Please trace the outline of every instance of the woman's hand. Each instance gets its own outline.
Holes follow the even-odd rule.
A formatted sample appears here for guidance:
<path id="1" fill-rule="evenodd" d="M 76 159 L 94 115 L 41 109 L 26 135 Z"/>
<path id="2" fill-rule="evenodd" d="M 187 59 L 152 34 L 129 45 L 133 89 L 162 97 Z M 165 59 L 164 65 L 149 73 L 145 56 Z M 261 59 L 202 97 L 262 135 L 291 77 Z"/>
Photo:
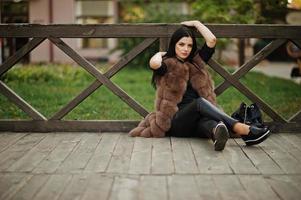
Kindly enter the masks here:
<path id="1" fill-rule="evenodd" d="M 165 52 L 159 52 L 157 53 L 150 59 L 149 64 L 152 69 L 157 69 L 161 66 L 162 62 L 162 57 L 167 53 Z"/>
<path id="2" fill-rule="evenodd" d="M 199 21 L 197 20 L 193 20 L 191 21 L 184 21 L 180 23 L 183 25 L 184 25 L 188 26 L 193 27 L 193 26 L 197 28 L 197 26 L 203 24 Z"/>
<path id="3" fill-rule="evenodd" d="M 208 47 L 213 48 L 216 44 L 216 38 L 214 34 L 203 24 L 199 21 L 197 20 L 193 20 L 191 21 L 185 21 L 180 23 L 183 25 L 189 26 L 191 27 L 195 27 L 201 34 L 204 38 Z"/>

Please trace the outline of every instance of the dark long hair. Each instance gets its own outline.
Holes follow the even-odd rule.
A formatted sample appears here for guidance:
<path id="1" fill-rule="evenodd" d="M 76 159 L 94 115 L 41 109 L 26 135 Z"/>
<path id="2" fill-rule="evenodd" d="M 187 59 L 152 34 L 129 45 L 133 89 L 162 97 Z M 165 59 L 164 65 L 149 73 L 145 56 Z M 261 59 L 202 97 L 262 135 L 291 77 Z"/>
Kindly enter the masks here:
<path id="1" fill-rule="evenodd" d="M 187 61 L 191 61 L 194 55 L 197 50 L 197 45 L 194 33 L 193 32 L 189 27 L 185 26 L 181 26 L 180 28 L 175 31 L 172 35 L 170 40 L 169 45 L 167 52 L 163 58 L 175 57 L 176 55 L 175 48 L 176 44 L 181 38 L 186 37 L 191 37 L 193 42 L 192 50 L 191 51 L 189 55 L 186 59 Z M 152 80 L 151 82 L 155 89 L 156 87 L 156 82 L 157 76 L 154 71 L 152 78 Z"/>

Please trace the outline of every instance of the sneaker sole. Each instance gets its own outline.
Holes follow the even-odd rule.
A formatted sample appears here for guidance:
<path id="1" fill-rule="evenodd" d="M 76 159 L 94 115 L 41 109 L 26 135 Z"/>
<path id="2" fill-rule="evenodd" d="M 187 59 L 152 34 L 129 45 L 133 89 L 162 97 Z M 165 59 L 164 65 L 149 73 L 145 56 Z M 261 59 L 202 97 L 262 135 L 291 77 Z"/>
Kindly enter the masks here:
<path id="1" fill-rule="evenodd" d="M 270 130 L 269 130 L 260 137 L 256 139 L 250 140 L 246 140 L 245 142 L 247 146 L 255 145 L 260 143 L 267 139 L 270 133 Z"/>
<path id="2" fill-rule="evenodd" d="M 215 140 L 214 145 L 215 151 L 222 151 L 225 147 L 226 144 L 229 137 L 229 133 L 226 126 L 224 124 L 220 124 L 222 125 L 217 126 L 217 129 L 215 133 Z"/>

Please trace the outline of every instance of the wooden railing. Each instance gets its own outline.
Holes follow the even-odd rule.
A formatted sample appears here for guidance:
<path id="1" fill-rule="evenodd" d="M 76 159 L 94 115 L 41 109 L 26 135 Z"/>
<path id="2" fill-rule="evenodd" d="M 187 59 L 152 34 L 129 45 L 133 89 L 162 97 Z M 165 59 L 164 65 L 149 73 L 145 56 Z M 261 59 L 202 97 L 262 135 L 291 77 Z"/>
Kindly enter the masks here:
<path id="1" fill-rule="evenodd" d="M 40 113 L 5 84 L 4 82 L 0 81 L 0 93 L 5 96 L 13 103 L 30 116 L 33 120 L 0 120 L 0 131 L 48 132 L 56 131 L 127 131 L 137 125 L 138 121 L 118 121 L 114 120 L 108 121 L 97 121 L 61 120 L 66 115 L 96 90 L 103 85 L 109 89 L 116 95 L 142 116 L 146 116 L 148 112 L 144 107 L 137 102 L 124 91 L 109 79 L 157 40 L 160 39 L 160 50 L 166 50 L 168 39 L 171 35 L 179 26 L 178 24 L 113 24 L 91 25 L 48 25 L 26 24 L 0 24 L 0 38 L 19 37 L 33 38 L 28 43 L 21 48 L 12 56 L 7 59 L 0 67 L 0 77 L 4 74 L 22 58 L 45 40 L 48 39 L 72 59 L 97 79 L 92 83 L 65 106 L 48 119 Z M 240 78 L 242 77 L 261 61 L 276 49 L 289 40 L 301 48 L 301 26 L 279 25 L 207 25 L 214 33 L 219 38 L 268 38 L 274 40 L 266 46 L 238 69 L 234 73 L 230 74 L 216 61 L 212 59 L 208 62 L 209 66 L 224 78 L 224 82 L 215 88 L 216 95 L 221 95 L 229 86 L 233 86 L 240 92 L 253 102 L 256 102 L 265 113 L 272 118 L 273 121 L 268 123 L 274 132 L 297 132 L 301 133 L 301 111 L 298 111 L 294 116 L 287 120 L 282 117 L 265 102 L 240 82 Z M 64 42 L 61 38 L 128 38 L 135 37 L 145 38 L 146 39 L 121 58 L 118 63 L 112 66 L 109 71 L 103 74 L 92 64 L 82 57 L 73 49 Z M 197 37 L 201 37 L 200 33 L 196 33 Z"/>

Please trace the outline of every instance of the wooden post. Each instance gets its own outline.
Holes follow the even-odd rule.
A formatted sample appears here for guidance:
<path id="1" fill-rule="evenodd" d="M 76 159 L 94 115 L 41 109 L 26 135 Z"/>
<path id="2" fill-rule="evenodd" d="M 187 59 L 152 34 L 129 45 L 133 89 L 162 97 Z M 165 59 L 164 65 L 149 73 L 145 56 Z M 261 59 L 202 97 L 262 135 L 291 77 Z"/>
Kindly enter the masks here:
<path id="1" fill-rule="evenodd" d="M 244 39 L 239 39 L 238 48 L 239 46 L 239 66 L 242 66 L 244 64 L 245 60 L 245 43 Z"/>
<path id="2" fill-rule="evenodd" d="M 167 51 L 168 48 L 169 38 L 160 38 L 160 46 L 159 51 Z"/>

